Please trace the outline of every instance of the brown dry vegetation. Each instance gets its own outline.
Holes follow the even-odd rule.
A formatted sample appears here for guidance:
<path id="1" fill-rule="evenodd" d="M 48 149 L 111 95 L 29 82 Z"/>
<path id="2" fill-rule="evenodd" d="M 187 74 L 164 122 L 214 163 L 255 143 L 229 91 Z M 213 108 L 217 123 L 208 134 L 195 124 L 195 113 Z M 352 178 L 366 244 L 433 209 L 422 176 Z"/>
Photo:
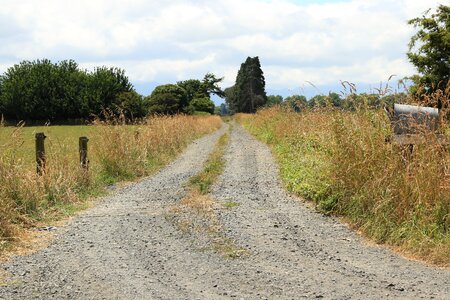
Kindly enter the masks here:
<path id="1" fill-rule="evenodd" d="M 58 219 L 86 206 L 84 201 L 88 196 L 97 195 L 103 191 L 103 187 L 118 181 L 134 179 L 152 173 L 170 160 L 195 138 L 218 129 L 221 125 L 220 117 L 205 117 L 182 116 L 166 117 L 162 116 L 149 118 L 145 122 L 126 126 L 124 121 L 119 119 L 96 123 L 89 127 L 89 151 L 90 167 L 88 173 L 79 167 L 77 151 L 68 152 L 68 141 L 73 144 L 79 136 L 62 136 L 49 145 L 46 155 L 48 161 L 46 171 L 42 176 L 38 176 L 33 161 L 34 152 L 23 150 L 24 146 L 29 142 L 24 140 L 24 132 L 30 132 L 30 128 L 19 127 L 14 129 L 0 126 L 3 138 L 0 143 L 0 250 L 9 248 L 24 239 L 23 233 L 40 222 Z M 28 139 L 34 135 L 27 134 Z M 73 128 L 66 131 L 70 133 Z"/>
<path id="2" fill-rule="evenodd" d="M 356 228 L 377 242 L 391 245 L 413 257 L 444 266 L 450 266 L 450 149 L 432 142 L 414 147 L 412 154 L 405 148 L 386 142 L 386 137 L 391 134 L 390 123 L 384 111 L 365 108 L 352 112 L 329 109 L 314 110 L 295 113 L 278 107 L 259 111 L 256 115 L 237 115 L 238 119 L 246 128 L 260 139 L 270 144 L 280 166 L 280 172 L 285 185 L 290 191 L 316 202 L 320 210 L 342 216 Z M 448 97 L 441 93 L 422 99 L 432 102 L 439 98 L 448 104 Z M 442 124 L 444 132 L 449 132 L 449 122 L 444 119 Z M 431 133 L 427 133 L 427 140 L 433 141 L 436 137 Z"/>

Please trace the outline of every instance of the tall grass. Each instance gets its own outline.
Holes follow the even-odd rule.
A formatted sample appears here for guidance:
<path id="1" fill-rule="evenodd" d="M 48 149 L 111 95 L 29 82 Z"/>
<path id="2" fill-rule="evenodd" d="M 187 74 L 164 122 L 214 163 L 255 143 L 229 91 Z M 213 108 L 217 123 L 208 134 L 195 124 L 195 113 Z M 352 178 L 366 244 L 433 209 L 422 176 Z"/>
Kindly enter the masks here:
<path id="1" fill-rule="evenodd" d="M 241 115 L 237 118 L 254 134 L 262 140 L 270 144 L 280 165 L 281 176 L 288 189 L 308 199 L 314 200 L 321 211 L 343 216 L 353 225 L 375 241 L 392 245 L 413 256 L 437 264 L 446 266 L 450 265 L 450 151 L 433 142 L 414 147 L 412 154 L 408 148 L 397 146 L 386 142 L 386 138 L 391 132 L 390 123 L 384 111 L 378 110 L 361 109 L 354 112 L 348 112 L 326 109 L 296 113 L 279 108 L 272 108 L 258 112 L 256 115 Z M 443 124 L 444 131 L 448 130 L 448 124 L 444 119 Z M 435 137 L 432 133 L 428 133 L 428 140 L 432 141 Z"/>
<path id="2" fill-rule="evenodd" d="M 36 168 L 33 162 L 34 151 L 24 151 L 25 144 L 33 143 L 24 138 L 25 132 L 28 139 L 33 138 L 32 128 L 24 128 L 20 126 L 12 130 L 6 127 L 0 127 L 3 132 L 0 146 L 0 250 L 10 246 L 20 239 L 25 228 L 34 226 L 41 221 L 61 217 L 62 213 L 70 211 L 87 196 L 96 194 L 106 185 L 123 180 L 130 180 L 150 174 L 168 162 L 195 138 L 213 131 L 221 126 L 220 117 L 175 116 L 171 117 L 161 116 L 148 119 L 138 124 L 126 125 L 124 120 L 118 119 L 94 123 L 89 129 L 89 151 L 90 167 L 88 172 L 81 170 L 78 159 L 78 136 L 67 135 L 52 140 L 50 134 L 47 140 L 47 166 L 42 176 L 36 175 Z M 67 127 L 67 132 L 78 132 L 72 127 Z M 65 127 L 57 129 L 64 131 Z"/>

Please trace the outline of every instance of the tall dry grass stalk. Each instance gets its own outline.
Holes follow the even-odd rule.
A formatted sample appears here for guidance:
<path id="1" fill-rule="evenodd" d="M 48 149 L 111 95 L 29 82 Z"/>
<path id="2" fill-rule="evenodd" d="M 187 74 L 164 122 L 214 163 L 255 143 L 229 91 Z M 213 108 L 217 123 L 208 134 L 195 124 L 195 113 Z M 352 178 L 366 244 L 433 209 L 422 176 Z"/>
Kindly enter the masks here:
<path id="1" fill-rule="evenodd" d="M 93 124 L 95 128 L 89 142 L 89 151 L 90 167 L 88 173 L 80 168 L 77 153 L 67 154 L 67 149 L 78 145 L 63 145 L 64 141 L 55 146 L 49 141 L 46 153 L 47 165 L 43 176 L 36 175 L 36 168 L 26 163 L 21 151 L 24 137 L 22 135 L 23 128 L 19 127 L 11 133 L 8 142 L 0 145 L 0 250 L 19 238 L 24 228 L 33 226 L 39 221 L 61 216 L 60 212 L 65 210 L 71 205 L 78 202 L 87 195 L 91 195 L 107 184 L 120 180 L 128 180 L 150 174 L 170 160 L 194 139 L 218 129 L 221 125 L 220 117 L 213 116 L 207 117 L 191 116 L 163 116 L 150 118 L 138 124 L 126 125 L 123 119 L 113 119 Z"/>
<path id="2" fill-rule="evenodd" d="M 184 116 L 180 115 L 175 117 L 171 116 L 163 116 L 150 118 L 139 124 L 125 125 L 124 120 L 118 120 L 96 123 L 100 127 L 98 139 L 99 144 L 95 146 L 96 151 L 96 155 L 99 159 L 100 173 L 109 178 L 124 180 L 146 175 L 155 168 L 164 164 L 195 138 L 216 129 L 220 127 L 221 121 L 219 117 Z"/>
<path id="3" fill-rule="evenodd" d="M 278 108 L 259 111 L 256 115 L 241 115 L 237 117 L 252 133 L 270 144 L 280 164 L 280 173 L 288 189 L 309 199 L 313 199 L 323 211 L 343 216 L 360 230 L 378 242 L 385 243 L 397 247 L 412 255 L 440 265 L 450 265 L 450 149 L 435 143 L 436 138 L 432 132 L 426 133 L 429 143 L 414 146 L 412 154 L 409 147 L 403 147 L 386 142 L 386 137 L 391 134 L 391 127 L 385 112 L 381 110 L 362 109 L 355 112 L 349 112 L 327 109 L 297 113 Z M 448 97 L 441 93 L 432 95 L 427 99 L 439 97 L 446 106 Z M 442 129 L 448 132 L 448 121 L 443 117 Z"/>

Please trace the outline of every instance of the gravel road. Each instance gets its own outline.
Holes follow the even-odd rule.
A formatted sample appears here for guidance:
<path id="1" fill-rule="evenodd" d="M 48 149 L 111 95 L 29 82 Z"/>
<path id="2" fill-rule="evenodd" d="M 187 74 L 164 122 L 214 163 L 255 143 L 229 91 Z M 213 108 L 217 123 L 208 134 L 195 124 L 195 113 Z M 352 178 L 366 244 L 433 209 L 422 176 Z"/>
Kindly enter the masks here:
<path id="1" fill-rule="evenodd" d="M 226 166 L 209 196 L 214 200 L 213 210 L 220 228 L 220 236 L 228 242 L 228 252 L 237 255 L 225 255 L 207 243 L 215 243 L 207 231 L 192 233 L 181 231 L 166 212 L 186 195 L 185 183 L 193 175 L 198 173 L 217 139 L 227 130 L 225 126 L 217 132 L 195 142 L 175 161 L 153 176 L 125 188 L 101 200 L 98 205 L 75 218 L 66 227 L 58 229 L 56 238 L 48 248 L 24 257 L 16 257 L 0 266 L 9 277 L 8 284 L 0 287 L 0 299 L 305 299 L 450 299 L 450 270 L 438 269 L 407 260 L 381 247 L 366 244 L 363 239 L 333 218 L 323 216 L 299 200 L 288 195 L 281 186 L 275 164 L 268 148 L 236 125 L 232 131 L 230 141 L 225 154 Z"/>

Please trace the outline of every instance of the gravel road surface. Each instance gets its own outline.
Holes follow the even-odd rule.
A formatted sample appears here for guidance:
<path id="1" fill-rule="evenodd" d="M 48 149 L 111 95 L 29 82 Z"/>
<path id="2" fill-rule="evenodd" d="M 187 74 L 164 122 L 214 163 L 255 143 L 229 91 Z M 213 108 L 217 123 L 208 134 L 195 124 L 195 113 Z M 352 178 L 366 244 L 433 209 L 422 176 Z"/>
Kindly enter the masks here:
<path id="1" fill-rule="evenodd" d="M 14 258 L 0 266 L 9 278 L 6 285 L 0 286 L 0 299 L 303 299 L 450 299 L 450 271 L 426 266 L 420 263 L 407 260 L 381 247 L 367 244 L 363 239 L 333 218 L 323 216 L 296 198 L 289 196 L 281 187 L 277 169 L 269 149 L 236 125 L 232 130 L 230 142 L 226 151 L 226 167 L 209 196 L 214 200 L 213 210 L 220 228 L 221 238 L 227 241 L 229 256 L 207 244 L 215 242 L 208 232 L 188 233 L 180 229 L 167 214 L 168 210 L 181 200 L 186 193 L 185 182 L 199 171 L 218 138 L 227 130 L 225 126 L 217 132 L 196 141 L 175 161 L 153 176 L 120 190 L 100 201 L 98 205 L 75 218 L 65 227 L 57 229 L 57 237 L 48 248 L 27 256 Z"/>

